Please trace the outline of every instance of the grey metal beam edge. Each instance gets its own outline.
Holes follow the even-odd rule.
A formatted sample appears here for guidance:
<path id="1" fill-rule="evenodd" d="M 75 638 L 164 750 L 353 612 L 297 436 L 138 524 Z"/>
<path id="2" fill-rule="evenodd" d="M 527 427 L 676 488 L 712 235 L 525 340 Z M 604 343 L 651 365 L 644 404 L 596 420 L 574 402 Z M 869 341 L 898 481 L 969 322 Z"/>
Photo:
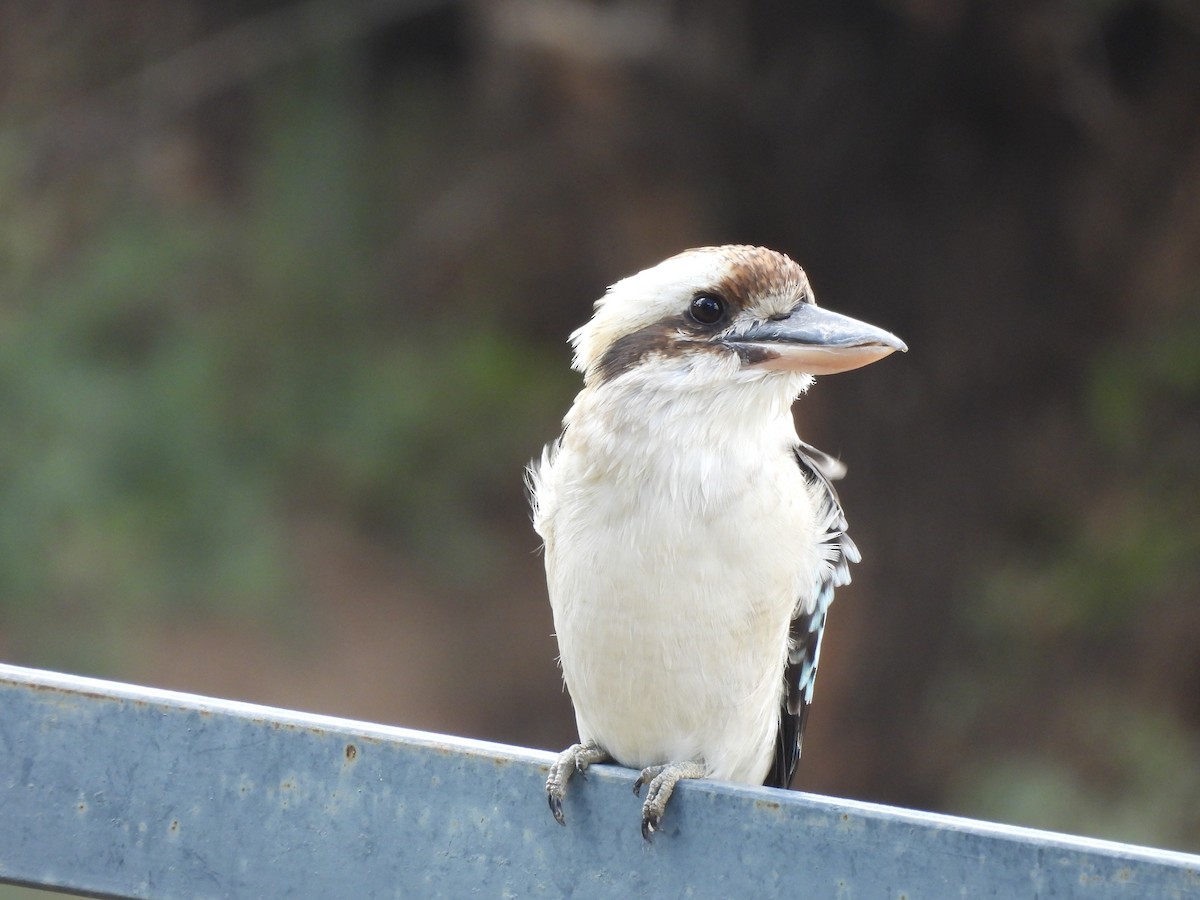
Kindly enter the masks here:
<path id="1" fill-rule="evenodd" d="M 596 767 L 568 793 L 565 829 L 553 822 L 542 794 L 549 753 L 23 668 L 0 665 L 0 880 L 102 897 L 192 898 L 221 897 L 571 896 L 936 898 L 985 897 L 1200 898 L 1200 857 L 799 793 L 707 782 L 683 783 L 653 844 L 642 842 L 630 771 L 615 766 Z"/>

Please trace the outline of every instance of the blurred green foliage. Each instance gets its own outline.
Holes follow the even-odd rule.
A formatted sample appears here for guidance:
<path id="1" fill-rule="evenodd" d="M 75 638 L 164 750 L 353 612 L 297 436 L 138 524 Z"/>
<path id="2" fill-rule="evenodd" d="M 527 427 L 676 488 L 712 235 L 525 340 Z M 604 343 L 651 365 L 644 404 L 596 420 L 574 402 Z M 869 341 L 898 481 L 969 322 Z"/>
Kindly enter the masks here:
<path id="1" fill-rule="evenodd" d="M 1141 321 L 1141 335 L 1097 350 L 1083 387 L 1091 458 L 1102 461 L 1085 474 L 1092 485 L 1071 516 L 1041 525 L 1028 548 L 987 570 L 965 615 L 978 657 L 973 672 L 934 701 L 949 728 L 1005 742 L 958 774 L 948 794 L 952 807 L 983 817 L 1134 842 L 1189 849 L 1200 839 L 1200 742 L 1181 713 L 1192 703 L 1193 674 L 1178 669 L 1176 641 L 1194 641 L 1195 591 L 1200 579 L 1200 472 L 1196 456 L 1200 434 L 1200 305 L 1184 300 L 1160 316 Z M 1070 696 L 1046 718 L 1038 700 L 1051 684 Z M 1020 736 L 1021 753 L 1011 754 L 1012 731 L 1031 727 L 1034 733 Z M 1004 723 L 995 717 L 1022 708 L 1031 711 Z"/>
<path id="2" fill-rule="evenodd" d="M 486 531 L 497 505 L 519 494 L 521 465 L 538 449 L 530 434 L 550 435 L 571 380 L 561 357 L 534 350 L 485 314 L 462 315 L 472 298 L 443 312 L 405 295 L 406 285 L 386 283 L 391 170 L 386 160 L 405 159 L 417 137 L 395 127 L 384 133 L 398 146 L 382 147 L 344 78 L 321 76 L 260 85 L 261 116 L 239 206 L 207 193 L 181 200 L 142 189 L 138 204 L 127 200 L 139 173 L 112 164 L 31 197 L 10 139 L 0 180 L 3 228 L 0 267 L 5 273 L 0 338 L 0 613 L 24 639 L 40 644 L 48 663 L 107 669 L 106 659 L 120 652 L 120 631 L 139 617 L 211 612 L 271 617 L 301 598 L 288 533 L 298 516 L 338 516 L 404 550 L 453 585 L 480 581 L 500 551 Z"/>
<path id="3" fill-rule="evenodd" d="M 1081 698 L 1065 726 L 1074 745 L 1095 748 L 1096 755 L 1090 764 L 1072 763 L 1064 752 L 1012 753 L 1001 747 L 955 774 L 949 793 L 952 809 L 993 820 L 1146 845 L 1190 850 L 1192 843 L 1188 836 L 1200 834 L 1200 810 L 1193 801 L 1200 792 L 1200 745 L 1177 720 L 1165 718 L 1159 711 L 1115 704 L 1111 695 Z"/>

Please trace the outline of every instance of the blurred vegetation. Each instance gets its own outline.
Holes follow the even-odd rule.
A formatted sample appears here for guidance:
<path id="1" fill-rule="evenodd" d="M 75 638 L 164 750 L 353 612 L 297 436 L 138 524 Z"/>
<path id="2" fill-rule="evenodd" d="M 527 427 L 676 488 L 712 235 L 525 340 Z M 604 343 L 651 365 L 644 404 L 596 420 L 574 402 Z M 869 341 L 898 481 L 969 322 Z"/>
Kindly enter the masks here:
<path id="1" fill-rule="evenodd" d="M 592 3 L 179 3 L 17 4 L 0 11 L 0 646 L 4 659 L 299 705 L 327 703 L 302 677 L 310 670 L 381 718 L 551 747 L 568 742 L 573 725 L 556 681 L 549 623 L 521 487 L 521 468 L 553 434 L 577 384 L 563 341 L 607 283 L 686 246 L 734 240 L 778 245 L 806 265 L 825 303 L 900 333 L 914 351 L 882 371 L 825 380 L 798 407 L 806 436 L 849 460 L 843 498 L 865 558 L 835 615 L 799 787 L 1135 841 L 1200 850 L 1200 119 L 1200 18 L 1176 2 L 900 3 Z M 215 643 L 235 657 L 205 662 Z"/>
<path id="2" fill-rule="evenodd" d="M 571 382 L 560 355 L 510 331 L 488 309 L 428 311 L 418 319 L 403 307 L 405 286 L 381 279 L 379 256 L 395 174 L 391 167 L 368 164 L 371 154 L 403 159 L 416 137 L 399 127 L 374 134 L 348 72 L 354 62 L 333 58 L 261 84 L 250 101 L 257 115 L 236 208 L 223 196 L 169 184 L 166 197 L 139 181 L 141 159 L 98 165 L 68 185 L 49 184 L 34 193 L 20 180 L 30 161 L 10 158 L 3 190 L 5 306 L 0 342 L 0 395 L 5 425 L 0 451 L 0 616 L 50 664 L 99 667 L 121 653 L 121 632 L 134 618 L 185 613 L 275 617 L 302 597 L 289 555 L 289 522 L 293 515 L 340 516 L 368 537 L 398 543 L 451 587 L 485 579 L 499 551 L 488 532 L 490 510 L 519 493 L 521 467 L 533 451 L 525 436 L 536 426 L 549 433 Z"/>
<path id="3" fill-rule="evenodd" d="M 977 759 L 957 776 L 950 803 L 998 819 L 1074 831 L 1085 821 L 1090 834 L 1154 844 L 1191 846 L 1200 829 L 1200 738 L 1188 716 L 1196 710 L 1197 672 L 1192 645 L 1200 571 L 1200 470 L 1195 466 L 1200 438 L 1200 304 L 1186 302 L 1147 333 L 1096 349 L 1083 382 L 1084 437 L 1098 453 L 1086 495 L 1066 518 L 1040 517 L 1023 552 L 986 569 L 977 591 L 980 602 L 967 613 L 968 644 L 982 661 L 941 700 L 944 726 L 977 739 L 986 732 L 997 742 L 1008 728 L 993 721 L 997 699 L 1004 706 L 1038 705 L 1048 686 L 1065 684 L 1070 700 L 1043 712 L 1034 735 L 1025 737 L 1015 759 L 1007 747 Z"/>

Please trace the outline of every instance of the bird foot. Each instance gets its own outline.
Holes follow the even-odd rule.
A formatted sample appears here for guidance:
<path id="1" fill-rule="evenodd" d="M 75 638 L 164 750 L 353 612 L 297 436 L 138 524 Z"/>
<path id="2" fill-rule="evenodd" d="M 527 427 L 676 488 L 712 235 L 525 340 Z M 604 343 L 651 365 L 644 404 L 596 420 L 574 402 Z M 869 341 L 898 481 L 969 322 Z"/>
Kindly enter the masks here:
<path id="1" fill-rule="evenodd" d="M 640 797 L 640 790 L 643 785 L 648 785 L 647 794 L 642 811 L 642 837 L 649 842 L 653 833 L 659 830 L 662 817 L 676 785 L 681 779 L 697 779 L 706 777 L 707 771 L 705 764 L 694 761 L 685 761 L 652 766 L 643 769 L 633 786 L 633 792 Z"/>
<path id="2" fill-rule="evenodd" d="M 610 754 L 594 741 L 575 744 L 561 752 L 550 768 L 546 784 L 546 791 L 550 809 L 556 821 L 565 826 L 565 820 L 562 809 L 567 783 L 576 772 L 585 777 L 586 769 L 592 764 L 611 760 Z"/>

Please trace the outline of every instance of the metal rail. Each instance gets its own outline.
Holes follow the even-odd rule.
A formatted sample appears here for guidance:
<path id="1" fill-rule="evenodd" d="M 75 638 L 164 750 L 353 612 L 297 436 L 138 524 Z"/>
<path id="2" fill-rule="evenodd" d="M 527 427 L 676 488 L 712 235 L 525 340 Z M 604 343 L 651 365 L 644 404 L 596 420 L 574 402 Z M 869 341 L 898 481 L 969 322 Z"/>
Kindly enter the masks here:
<path id="1" fill-rule="evenodd" d="M 936 898 L 1200 898 L 1200 857 L 805 794 L 708 782 L 682 783 L 654 843 L 643 842 L 630 771 L 611 766 L 596 767 L 568 793 L 566 829 L 553 822 L 542 794 L 549 753 L 29 669 L 0 665 L 0 882 L 116 898 L 478 896 Z"/>

